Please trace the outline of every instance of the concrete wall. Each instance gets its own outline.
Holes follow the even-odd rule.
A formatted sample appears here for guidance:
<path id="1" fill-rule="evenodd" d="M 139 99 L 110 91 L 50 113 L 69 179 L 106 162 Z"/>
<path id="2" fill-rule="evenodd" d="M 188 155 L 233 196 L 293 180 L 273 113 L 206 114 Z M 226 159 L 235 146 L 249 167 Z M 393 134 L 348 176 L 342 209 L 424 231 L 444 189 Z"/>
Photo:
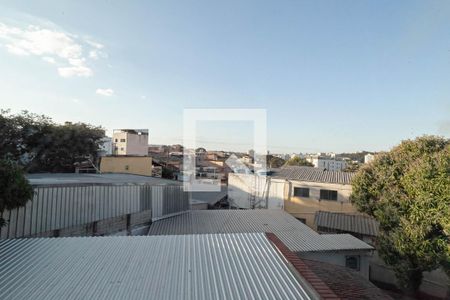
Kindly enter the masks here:
<path id="1" fill-rule="evenodd" d="M 285 181 L 268 177 L 249 174 L 240 174 L 230 173 L 228 180 L 228 197 L 231 205 L 240 208 L 248 209 L 251 208 L 251 202 L 255 203 L 255 208 L 284 209 L 284 191 Z M 250 199 L 252 194 L 254 195 L 254 200 Z"/>
<path id="2" fill-rule="evenodd" d="M 314 216 L 317 211 L 342 212 L 348 212 L 350 213 L 357 212 L 356 208 L 352 206 L 349 199 L 351 192 L 351 185 L 324 183 L 315 182 L 291 181 L 286 185 L 285 196 L 285 201 L 284 205 L 285 211 L 298 218 L 305 219 L 308 226 L 314 228 Z M 337 191 L 338 196 L 337 201 L 329 200 L 320 200 L 320 189 L 334 190 Z M 309 188 L 310 192 L 309 197 L 298 197 L 294 196 L 294 187 L 298 187 Z"/>
<path id="3" fill-rule="evenodd" d="M 371 256 L 370 251 L 360 251 L 356 250 L 354 251 L 338 251 L 330 252 L 332 251 L 320 252 L 298 252 L 297 254 L 302 258 L 318 261 L 324 262 L 345 267 L 346 265 L 346 256 L 360 256 L 360 268 L 358 272 L 365 278 L 369 279 L 369 263 Z"/>
<path id="4" fill-rule="evenodd" d="M 152 175 L 152 157 L 126 156 L 110 156 L 108 157 L 102 157 L 100 165 L 100 171 L 103 173 L 122 173 L 139 175 L 150 176 Z"/>
<path id="5" fill-rule="evenodd" d="M 117 155 L 127 155 L 148 156 L 148 134 L 136 134 L 124 131 L 118 131 L 113 133 L 113 142 L 115 148 L 113 153 Z"/>

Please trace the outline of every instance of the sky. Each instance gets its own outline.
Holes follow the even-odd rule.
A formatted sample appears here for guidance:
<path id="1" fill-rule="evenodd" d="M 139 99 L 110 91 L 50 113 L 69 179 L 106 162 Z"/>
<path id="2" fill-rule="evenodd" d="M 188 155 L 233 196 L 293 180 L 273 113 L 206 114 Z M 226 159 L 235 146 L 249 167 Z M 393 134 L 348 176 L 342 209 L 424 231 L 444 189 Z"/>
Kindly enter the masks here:
<path id="1" fill-rule="evenodd" d="M 168 144 L 183 143 L 183 110 L 193 108 L 265 109 L 267 113 L 267 131 L 268 149 L 273 153 L 373 151 L 388 150 L 402 140 L 426 134 L 450 136 L 450 1 L 331 1 L 33 1 L 0 1 L 0 108 L 15 111 L 25 110 L 51 116 L 56 122 L 77 121 L 103 126 L 110 134 L 114 128 L 149 128 L 150 144 Z M 208 149 L 244 151 L 251 149 L 252 122 L 219 122 L 198 122 L 197 144 Z"/>

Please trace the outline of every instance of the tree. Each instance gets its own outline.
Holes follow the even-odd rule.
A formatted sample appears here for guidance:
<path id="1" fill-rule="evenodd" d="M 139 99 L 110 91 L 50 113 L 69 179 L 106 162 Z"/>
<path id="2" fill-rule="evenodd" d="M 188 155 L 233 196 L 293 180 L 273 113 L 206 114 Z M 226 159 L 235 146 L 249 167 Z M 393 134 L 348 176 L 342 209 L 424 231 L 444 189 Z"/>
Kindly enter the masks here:
<path id="1" fill-rule="evenodd" d="M 2 213 L 6 210 L 10 210 L 25 205 L 27 201 L 33 197 L 33 189 L 25 177 L 22 169 L 15 163 L 9 160 L 0 160 L 0 213 Z M 0 217 L 0 227 L 4 226 L 6 222 L 4 218 Z"/>
<path id="2" fill-rule="evenodd" d="M 89 159 L 93 162 L 96 160 L 99 147 L 99 143 L 104 134 L 104 130 L 98 127 L 82 123 L 71 123 L 67 122 L 63 125 L 53 126 L 49 135 L 49 140 L 45 148 L 35 160 L 28 166 L 29 172 L 74 172 L 76 163 L 80 163 Z"/>
<path id="3" fill-rule="evenodd" d="M 0 115 L 0 158 L 7 158 L 16 162 L 29 172 L 73 172 L 75 168 L 73 164 L 85 161 L 87 157 L 95 161 L 99 147 L 99 143 L 105 132 L 102 128 L 82 123 L 73 124 L 68 122 L 62 125 L 53 123 L 50 118 L 25 111 L 15 115 L 6 110 L 1 110 Z"/>
<path id="4" fill-rule="evenodd" d="M 12 115 L 9 110 L 0 110 L 0 158 L 7 158 L 17 162 L 23 165 L 25 165 L 44 150 L 50 139 L 49 133 L 54 125 L 48 117 L 31 113 L 27 111 L 22 111 L 20 114 Z"/>
<path id="5" fill-rule="evenodd" d="M 450 224 L 450 140 L 433 136 L 425 136 L 412 140 L 404 141 L 389 152 L 380 154 L 376 158 L 372 163 L 361 168 L 352 181 L 353 188 L 351 199 L 358 209 L 376 218 L 380 224 L 380 233 L 378 239 L 378 249 L 381 256 L 388 265 L 392 266 L 401 284 L 412 291 L 417 291 L 422 281 L 422 273 L 441 267 L 449 274 L 450 266 L 450 248 L 449 244 Z"/>
<path id="6" fill-rule="evenodd" d="M 270 168 L 279 168 L 285 164 L 285 160 L 279 157 L 274 156 L 269 154 L 266 158 L 267 160 L 267 166 Z"/>
<path id="7" fill-rule="evenodd" d="M 359 169 L 361 165 L 359 164 L 361 163 L 357 163 L 352 161 L 348 161 L 346 165 L 346 168 L 342 171 L 347 172 L 357 172 Z"/>
<path id="8" fill-rule="evenodd" d="M 306 160 L 305 158 L 301 158 L 297 156 L 295 156 L 286 161 L 285 165 L 288 166 L 306 166 L 313 167 L 314 165 Z"/>

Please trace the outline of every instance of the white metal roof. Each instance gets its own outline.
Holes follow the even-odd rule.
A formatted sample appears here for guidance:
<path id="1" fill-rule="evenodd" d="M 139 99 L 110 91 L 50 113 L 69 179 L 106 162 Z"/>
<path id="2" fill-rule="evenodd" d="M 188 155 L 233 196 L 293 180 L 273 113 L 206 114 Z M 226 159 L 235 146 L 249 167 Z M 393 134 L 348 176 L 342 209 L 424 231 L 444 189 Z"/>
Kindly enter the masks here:
<path id="1" fill-rule="evenodd" d="M 191 234 L 214 233 L 234 233 L 257 232 L 271 232 L 277 235 L 284 244 L 293 252 L 330 251 L 363 250 L 373 250 L 371 246 L 349 234 L 319 234 L 286 212 L 279 210 L 272 210 L 262 209 L 260 210 L 211 210 L 191 211 L 179 215 L 155 222 L 150 226 L 149 235 L 170 235 Z"/>
<path id="2" fill-rule="evenodd" d="M 287 262 L 262 233 L 248 233 L 246 234 L 220 234 L 198 235 L 124 237 L 47 238 L 7 240 L 0 242 L 0 299 L 246 299 L 310 299 L 316 295 L 302 277 L 288 266 Z"/>

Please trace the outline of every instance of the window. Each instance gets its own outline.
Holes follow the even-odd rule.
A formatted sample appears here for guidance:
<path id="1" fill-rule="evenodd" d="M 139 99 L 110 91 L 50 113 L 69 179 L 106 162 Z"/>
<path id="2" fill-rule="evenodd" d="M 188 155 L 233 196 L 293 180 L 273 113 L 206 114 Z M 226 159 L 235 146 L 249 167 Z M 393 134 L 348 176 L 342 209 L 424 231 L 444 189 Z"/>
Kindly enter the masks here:
<path id="1" fill-rule="evenodd" d="M 320 192 L 320 199 L 323 200 L 330 200 L 337 201 L 337 191 L 331 190 L 325 190 L 321 189 Z"/>
<path id="2" fill-rule="evenodd" d="M 120 142 L 125 142 L 127 140 L 125 139 L 120 139 Z"/>
<path id="3" fill-rule="evenodd" d="M 119 149 L 122 151 L 124 151 L 124 148 L 122 147 Z"/>
<path id="4" fill-rule="evenodd" d="M 309 197 L 309 188 L 294 187 L 294 196 L 297 197 Z"/>
<path id="5" fill-rule="evenodd" d="M 351 256 L 346 256 L 346 267 L 352 269 L 359 271 L 360 269 L 360 256 L 358 255 L 355 255 Z"/>
<path id="6" fill-rule="evenodd" d="M 118 139 L 115 139 L 116 144 L 118 141 Z"/>
<path id="7" fill-rule="evenodd" d="M 129 170 L 129 165 L 125 165 L 125 170 Z"/>

